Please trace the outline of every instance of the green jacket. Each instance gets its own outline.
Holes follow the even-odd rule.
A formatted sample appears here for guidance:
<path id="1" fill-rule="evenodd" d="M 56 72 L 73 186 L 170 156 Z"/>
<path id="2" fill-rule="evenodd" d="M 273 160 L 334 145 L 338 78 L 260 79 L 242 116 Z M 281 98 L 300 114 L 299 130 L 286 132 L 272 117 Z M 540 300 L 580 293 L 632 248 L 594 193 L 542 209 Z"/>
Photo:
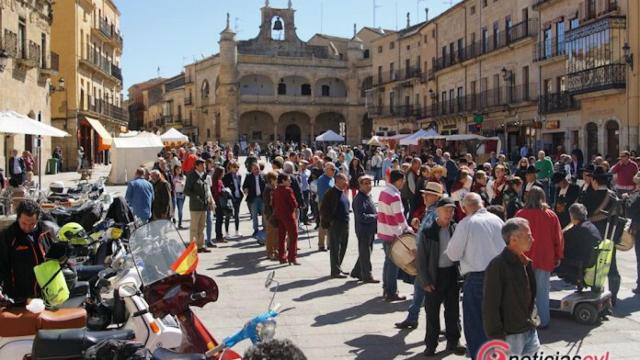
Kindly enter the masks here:
<path id="1" fill-rule="evenodd" d="M 540 180 L 546 179 L 550 179 L 553 174 L 554 169 L 553 163 L 549 157 L 545 157 L 544 160 L 538 160 L 535 162 L 535 166 L 538 171 L 537 175 L 537 179 Z"/>
<path id="2" fill-rule="evenodd" d="M 202 177 L 198 176 L 197 172 L 194 170 L 187 174 L 187 177 L 184 190 L 184 194 L 189 197 L 189 211 L 206 211 L 208 208 L 208 194 L 207 187 L 208 185 L 206 180 L 207 174 L 205 173 Z"/>

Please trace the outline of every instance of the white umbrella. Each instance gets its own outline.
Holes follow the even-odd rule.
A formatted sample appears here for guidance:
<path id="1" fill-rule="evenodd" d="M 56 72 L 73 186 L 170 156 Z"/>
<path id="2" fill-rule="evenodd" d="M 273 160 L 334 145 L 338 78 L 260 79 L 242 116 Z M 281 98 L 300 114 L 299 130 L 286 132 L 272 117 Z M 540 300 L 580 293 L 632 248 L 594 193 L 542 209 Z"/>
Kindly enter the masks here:
<path id="1" fill-rule="evenodd" d="M 28 116 L 20 114 L 14 111 L 4 111 L 0 113 L 0 133 L 17 134 L 24 134 L 40 136 L 57 137 L 62 137 L 71 136 L 66 132 L 58 129 L 54 127 L 30 118 Z"/>

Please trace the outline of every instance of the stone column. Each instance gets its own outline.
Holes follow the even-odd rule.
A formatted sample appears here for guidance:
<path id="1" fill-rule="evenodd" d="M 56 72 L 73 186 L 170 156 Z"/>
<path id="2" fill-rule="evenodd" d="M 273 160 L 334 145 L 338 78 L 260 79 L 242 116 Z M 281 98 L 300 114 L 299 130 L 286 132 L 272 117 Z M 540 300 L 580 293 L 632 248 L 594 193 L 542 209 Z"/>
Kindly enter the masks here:
<path id="1" fill-rule="evenodd" d="M 605 150 L 608 143 L 606 135 L 606 131 L 604 122 L 600 120 L 597 122 L 598 132 L 598 153 L 605 155 Z"/>

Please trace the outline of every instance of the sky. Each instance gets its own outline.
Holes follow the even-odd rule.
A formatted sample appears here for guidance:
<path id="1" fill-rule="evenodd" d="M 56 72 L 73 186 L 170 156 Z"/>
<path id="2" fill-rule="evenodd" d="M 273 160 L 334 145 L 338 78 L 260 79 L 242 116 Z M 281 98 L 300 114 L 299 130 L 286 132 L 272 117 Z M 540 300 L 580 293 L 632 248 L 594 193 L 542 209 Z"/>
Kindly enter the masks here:
<path id="1" fill-rule="evenodd" d="M 184 65 L 218 52 L 219 33 L 226 27 L 226 12 L 231 13 L 231 24 L 239 41 L 257 37 L 260 23 L 260 8 L 264 6 L 264 0 L 114 0 L 121 13 L 121 29 L 124 39 L 124 51 L 121 61 L 124 79 L 124 95 L 127 96 L 127 89 L 132 85 L 155 77 L 159 74 L 163 77 L 170 77 L 180 73 Z M 373 26 L 373 0 L 292 0 L 296 15 L 297 34 L 304 42 L 317 33 L 346 37 L 352 37 L 354 22 L 359 29 L 364 26 Z M 419 21 L 425 21 L 425 8 L 429 8 L 430 19 L 448 8 L 456 1 L 443 0 L 376 0 L 376 26 L 391 30 L 406 27 L 406 12 L 411 12 L 411 23 L 416 24 L 416 12 L 418 8 Z M 288 0 L 270 0 L 270 7 L 286 8 Z"/>

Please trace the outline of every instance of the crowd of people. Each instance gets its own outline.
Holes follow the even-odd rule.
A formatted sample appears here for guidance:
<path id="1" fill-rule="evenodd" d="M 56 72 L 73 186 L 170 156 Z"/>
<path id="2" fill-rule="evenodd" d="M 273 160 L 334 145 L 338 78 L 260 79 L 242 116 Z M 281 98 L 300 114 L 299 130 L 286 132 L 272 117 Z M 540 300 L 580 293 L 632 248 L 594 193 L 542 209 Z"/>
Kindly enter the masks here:
<path id="1" fill-rule="evenodd" d="M 416 329 L 421 308 L 425 308 L 427 323 L 425 355 L 435 355 L 440 329 L 440 308 L 444 306 L 446 350 L 461 353 L 467 352 L 474 358 L 481 345 L 489 339 L 502 339 L 510 343 L 513 354 L 528 354 L 536 351 L 539 345 L 537 330 L 550 326 L 549 294 L 551 273 L 557 273 L 579 284 L 575 274 L 593 264 L 595 247 L 603 240 L 614 236 L 604 232 L 613 215 L 630 218 L 637 243 L 640 224 L 640 175 L 635 155 L 623 150 L 613 165 L 598 155 L 586 163 L 580 150 L 551 157 L 541 150 L 533 158 L 521 148 L 521 159 L 510 161 L 503 155 L 492 153 L 483 164 L 470 154 L 456 158 L 440 148 L 432 152 L 410 153 L 406 150 L 341 146 L 313 147 L 271 143 L 262 151 L 255 143 L 246 148 L 246 161 L 240 165 L 237 154 L 241 149 L 214 145 L 185 147 L 162 152 L 150 173 L 141 167 L 128 185 L 126 197 L 135 215 L 143 220 L 172 219 L 184 229 L 183 204 L 189 198 L 190 236 L 197 244 L 200 252 L 208 252 L 217 244 L 239 237 L 239 214 L 243 199 L 251 216 L 254 237 L 265 244 L 267 258 L 284 264 L 301 265 L 297 255 L 299 233 L 312 225 L 318 232 L 318 251 L 329 251 L 329 276 L 339 279 L 350 276 L 364 283 L 382 283 L 383 297 L 388 303 L 407 299 L 398 292 L 398 279 L 414 283 L 414 295 L 405 319 L 394 326 Z M 417 274 L 415 278 L 403 273 L 390 258 L 391 249 L 399 236 L 415 233 Z M 343 267 L 350 231 L 351 212 L 357 236 L 358 260 L 350 272 Z M 380 282 L 372 271 L 371 260 L 376 239 L 382 243 L 385 259 Z M 614 307 L 621 284 L 614 249 L 608 280 Z M 460 344 L 460 315 L 463 319 L 466 348 Z M 376 199 L 372 194 L 372 189 L 383 182 L 384 186 Z M 640 294 L 639 278 L 633 293 Z M 465 293 L 459 310 L 460 290 Z M 230 233 L 230 223 L 233 218 L 235 232 Z"/>

